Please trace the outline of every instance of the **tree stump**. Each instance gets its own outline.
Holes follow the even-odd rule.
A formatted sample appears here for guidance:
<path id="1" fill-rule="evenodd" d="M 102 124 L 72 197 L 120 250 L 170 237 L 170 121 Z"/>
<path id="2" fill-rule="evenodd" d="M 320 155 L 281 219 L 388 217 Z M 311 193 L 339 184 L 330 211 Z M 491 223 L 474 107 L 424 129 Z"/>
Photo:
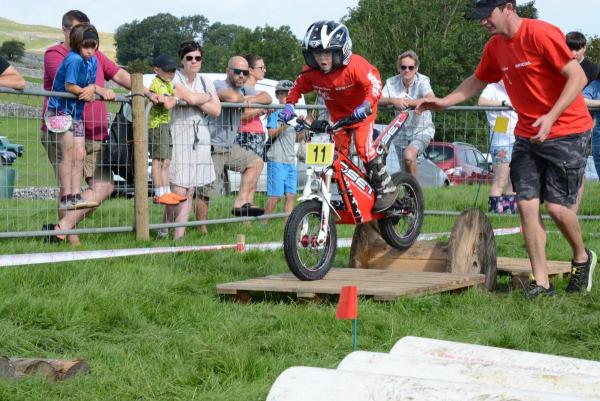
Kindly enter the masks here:
<path id="1" fill-rule="evenodd" d="M 453 227 L 448 243 L 432 241 L 417 241 L 411 248 L 400 251 L 390 246 L 381 238 L 377 223 L 373 222 L 357 225 L 351 244 L 350 267 L 357 268 L 388 269 L 404 271 L 460 273 L 465 274 L 485 274 L 484 289 L 491 290 L 495 289 L 497 270 L 495 237 L 490 223 L 485 214 L 478 209 L 466 209 L 458 218 Z"/>

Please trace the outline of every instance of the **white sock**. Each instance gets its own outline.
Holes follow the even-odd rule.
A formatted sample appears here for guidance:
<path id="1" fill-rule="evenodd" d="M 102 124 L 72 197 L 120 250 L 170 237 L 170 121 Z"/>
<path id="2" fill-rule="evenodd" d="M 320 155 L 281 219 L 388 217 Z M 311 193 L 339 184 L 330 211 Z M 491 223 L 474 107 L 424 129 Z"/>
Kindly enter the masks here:
<path id="1" fill-rule="evenodd" d="M 155 187 L 155 195 L 159 197 L 160 197 L 164 194 L 163 189 L 165 187 Z"/>
<path id="2" fill-rule="evenodd" d="M 170 193 L 171 191 L 169 186 L 164 186 L 166 187 L 162 187 L 163 193 L 166 194 Z"/>

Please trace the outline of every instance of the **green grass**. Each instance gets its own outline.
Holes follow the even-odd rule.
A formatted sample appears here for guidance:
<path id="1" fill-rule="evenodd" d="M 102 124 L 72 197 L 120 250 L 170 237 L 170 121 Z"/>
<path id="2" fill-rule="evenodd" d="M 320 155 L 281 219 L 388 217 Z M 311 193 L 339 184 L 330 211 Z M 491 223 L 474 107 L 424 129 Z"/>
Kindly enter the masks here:
<path id="1" fill-rule="evenodd" d="M 0 355 L 58 358 L 83 358 L 91 364 L 92 374 L 52 385 L 35 378 L 0 382 L 0 400 L 212 400 L 264 400 L 275 379 L 287 367 L 299 365 L 334 367 L 352 350 L 351 322 L 335 320 L 335 298 L 307 303 L 283 296 L 266 295 L 249 304 L 234 303 L 216 295 L 215 286 L 220 283 L 253 278 L 287 271 L 282 251 L 237 253 L 226 251 L 105 259 L 0 269 Z M 388 352 L 396 341 L 406 335 L 430 337 L 596 360 L 600 360 L 600 299 L 598 274 L 592 294 L 565 296 L 566 280 L 555 280 L 560 294 L 553 299 L 525 300 L 508 286 L 508 279 L 502 276 L 498 292 L 485 294 L 476 290 L 403 299 L 386 303 L 360 298 L 358 349 Z M 203 236 L 190 227 L 183 241 L 136 241 L 132 233 L 82 236 L 82 246 L 44 244 L 39 238 L 1 240 L 2 254 L 233 243 L 237 234 L 244 233 L 248 243 L 281 241 L 284 222 L 277 220 L 265 226 L 259 223 L 209 226 L 210 234 Z M 0 131 L 8 130 L 11 141 L 25 144 L 25 155 L 16 163 L 20 184 L 46 185 L 51 170 L 39 141 L 37 120 L 0 119 Z M 54 201 L 0 200 L 0 230 L 38 230 L 42 222 L 55 221 Z M 424 190 L 427 209 L 459 211 L 474 205 L 478 189 L 475 185 Z M 133 200 L 110 199 L 82 225 L 86 227 L 134 225 Z M 547 223 L 549 260 L 570 260 L 569 246 L 552 223 Z M 527 257 L 522 240 L 518 235 L 496 237 L 498 256 Z M 600 215 L 600 184 L 589 183 L 581 209 L 587 213 Z M 456 217 L 426 216 L 422 232 L 449 232 Z M 600 222 L 582 222 L 585 243 L 593 249 L 600 250 Z M 211 210 L 211 218 L 228 216 L 232 198 L 222 199 Z M 517 217 L 491 217 L 494 228 L 518 226 Z M 347 266 L 350 249 L 338 249 L 335 266 Z M 489 187 L 480 188 L 476 205 L 484 209 Z M 150 205 L 151 222 L 160 222 L 162 208 Z M 338 237 L 351 237 L 353 226 L 339 226 Z"/>
<path id="2" fill-rule="evenodd" d="M 26 51 L 34 53 L 43 54 L 44 50 L 50 46 L 60 41 L 64 40 L 64 35 L 60 27 L 60 20 L 56 20 L 56 27 L 37 25 L 23 24 L 0 17 L 0 44 L 9 40 L 16 40 L 25 43 Z M 100 32 L 100 50 L 113 60 L 116 54 L 116 50 L 114 46 L 114 34 L 110 33 Z"/>
<path id="3" fill-rule="evenodd" d="M 92 365 L 92 374 L 57 384 L 48 384 L 34 378 L 0 382 L 0 399 L 55 400 L 263 400 L 276 377 L 288 367 L 298 365 L 335 367 L 352 348 L 350 321 L 335 321 L 335 299 L 318 303 L 305 303 L 283 297 L 267 296 L 249 304 L 232 303 L 215 295 L 215 284 L 287 271 L 281 252 L 248 252 L 243 254 L 220 252 L 126 258 L 17 268 L 0 271 L 0 354 L 85 359 Z M 380 303 L 361 298 L 359 306 L 359 349 L 386 352 L 403 336 L 414 335 L 600 360 L 600 317 L 598 292 L 581 296 L 560 295 L 554 299 L 528 301 L 505 289 L 496 293 L 482 293 L 476 290 Z M 281 234 L 281 224 L 274 224 L 265 232 L 255 222 L 247 232 L 250 240 L 269 239 Z M 211 231 L 210 237 L 216 243 L 241 231 L 242 226 L 228 225 Z M 97 240 L 108 248 L 121 243 L 125 236 Z M 346 265 L 348 249 L 340 249 L 335 264 Z M 517 237 L 504 237 L 499 240 L 510 248 L 521 242 Z M 561 258 L 565 248 L 551 248 L 550 257 Z M 565 282 L 556 282 L 562 290 Z"/>
<path id="4" fill-rule="evenodd" d="M 41 84 L 43 83 L 43 78 L 30 77 L 26 76 L 24 78 L 27 82 Z"/>

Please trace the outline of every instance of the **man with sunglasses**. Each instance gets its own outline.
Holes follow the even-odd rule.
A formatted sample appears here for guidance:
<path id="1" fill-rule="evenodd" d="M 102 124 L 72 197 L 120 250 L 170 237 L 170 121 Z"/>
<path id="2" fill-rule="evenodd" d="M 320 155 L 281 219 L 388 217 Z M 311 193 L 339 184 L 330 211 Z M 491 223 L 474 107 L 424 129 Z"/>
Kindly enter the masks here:
<path id="1" fill-rule="evenodd" d="M 517 138 L 513 148 L 510 176 L 516 192 L 524 240 L 532 267 L 534 279 L 524 294 L 528 297 L 548 296 L 556 293 L 549 281 L 545 250 L 546 234 L 540 211 L 540 204 L 545 201 L 547 210 L 572 249 L 572 268 L 567 292 L 590 291 L 597 257 L 594 252 L 585 248 L 575 210 L 578 191 L 581 185 L 590 143 L 591 118 L 581 93 L 587 81 L 585 73 L 565 43 L 565 36 L 558 28 L 543 21 L 521 18 L 516 14 L 516 0 L 477 0 L 470 18 L 479 22 L 492 37 L 485 46 L 480 63 L 475 72 L 455 90 L 443 99 L 436 98 L 421 100 L 416 111 L 440 110 L 462 102 L 479 93 L 489 83 L 503 80 L 511 102 L 519 117 L 515 132 Z"/>
<path id="2" fill-rule="evenodd" d="M 396 114 L 410 107 L 415 107 L 420 99 L 435 97 L 428 77 L 418 72 L 420 63 L 418 55 L 412 50 L 404 51 L 398 58 L 397 65 L 398 75 L 387 79 L 382 92 L 382 97 L 379 101 L 379 106 L 393 106 Z M 417 157 L 423 153 L 435 135 L 435 129 L 430 111 L 418 114 L 411 110 L 409 118 L 395 139 L 394 144 L 399 162 L 403 164 L 405 171 L 417 178 Z"/>
<path id="3" fill-rule="evenodd" d="M 255 153 L 245 149 L 236 144 L 236 136 L 240 125 L 243 109 L 239 108 L 223 107 L 221 115 L 211 119 L 211 141 L 213 162 L 217 179 L 210 185 L 203 187 L 203 196 L 207 198 L 218 194 L 223 177 L 227 170 L 231 170 L 242 173 L 239 193 L 234 202 L 232 213 L 236 216 L 258 216 L 264 213 L 263 209 L 252 205 L 252 201 L 259 177 L 263 167 L 263 160 Z M 267 93 L 262 91 L 257 92 L 254 88 L 245 85 L 249 75 L 249 65 L 245 58 L 240 56 L 234 56 L 229 60 L 225 80 L 215 80 L 214 85 L 221 102 L 242 103 L 248 105 L 254 103 L 269 105 L 272 97 Z"/>

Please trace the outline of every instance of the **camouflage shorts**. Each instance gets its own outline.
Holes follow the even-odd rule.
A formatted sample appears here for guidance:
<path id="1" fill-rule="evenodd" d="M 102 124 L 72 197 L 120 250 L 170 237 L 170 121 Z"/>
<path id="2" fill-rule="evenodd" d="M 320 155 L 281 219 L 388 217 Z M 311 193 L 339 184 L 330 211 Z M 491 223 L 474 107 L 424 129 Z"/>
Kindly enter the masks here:
<path id="1" fill-rule="evenodd" d="M 545 141 L 540 144 L 531 143 L 528 139 L 517 137 L 513 150 L 510 166 L 510 175 L 518 200 L 527 200 L 537 198 L 542 202 L 546 201 L 567 206 L 575 204 L 578 191 L 582 183 L 591 141 L 590 131 L 584 133 L 571 135 Z"/>
<path id="2" fill-rule="evenodd" d="M 241 147 L 245 149 L 253 152 L 264 160 L 265 136 L 266 134 L 262 133 L 238 132 L 236 136 L 236 143 Z"/>

